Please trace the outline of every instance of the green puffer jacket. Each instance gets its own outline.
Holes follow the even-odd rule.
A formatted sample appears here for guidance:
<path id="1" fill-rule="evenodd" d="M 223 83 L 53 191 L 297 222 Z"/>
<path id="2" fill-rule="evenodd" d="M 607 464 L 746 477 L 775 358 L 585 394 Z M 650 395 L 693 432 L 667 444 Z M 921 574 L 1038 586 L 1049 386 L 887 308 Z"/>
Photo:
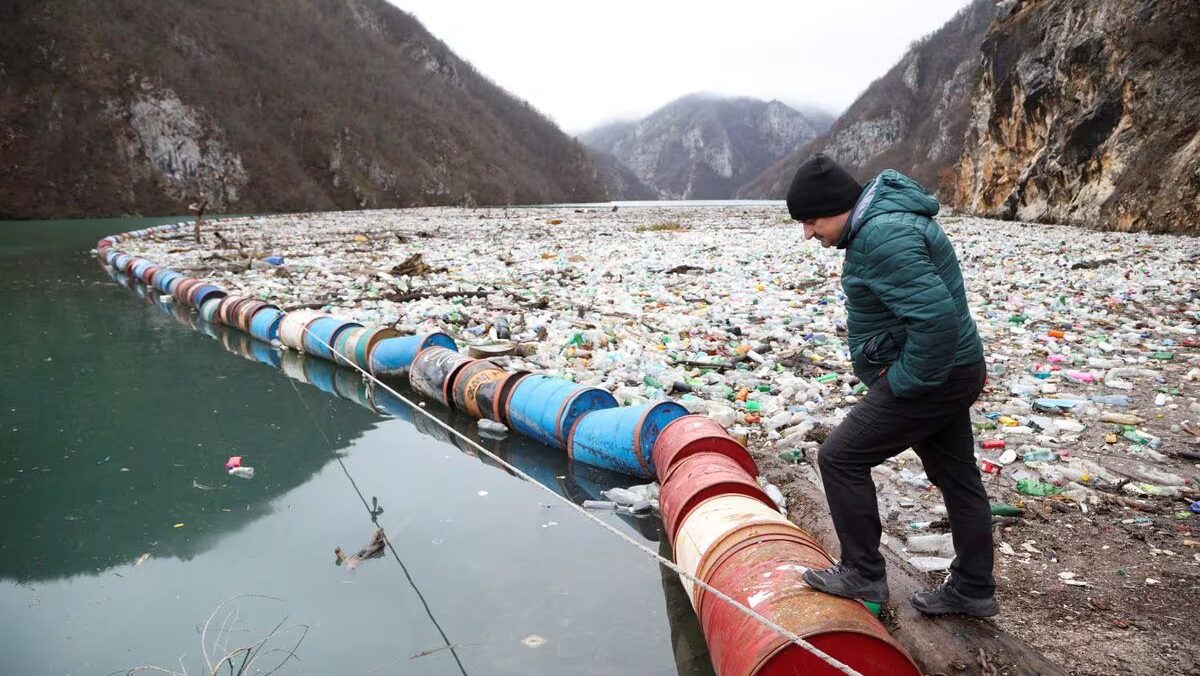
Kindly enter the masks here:
<path id="1" fill-rule="evenodd" d="M 836 247 L 847 250 L 841 279 L 846 298 L 849 345 L 855 373 L 870 387 L 885 367 L 887 380 L 894 396 L 909 398 L 943 385 L 953 367 L 972 364 L 983 358 L 982 344 L 967 305 L 963 279 L 953 247 L 938 223 L 932 219 L 939 211 L 939 203 L 910 178 L 889 169 L 867 184 Z"/>

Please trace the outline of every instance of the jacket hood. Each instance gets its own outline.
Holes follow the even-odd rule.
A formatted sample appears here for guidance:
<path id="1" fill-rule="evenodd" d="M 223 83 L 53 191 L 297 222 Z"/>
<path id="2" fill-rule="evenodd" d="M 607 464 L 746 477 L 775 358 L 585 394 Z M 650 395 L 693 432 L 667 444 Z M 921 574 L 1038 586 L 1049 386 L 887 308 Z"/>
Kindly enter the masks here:
<path id="1" fill-rule="evenodd" d="M 869 182 L 856 203 L 841 237 L 837 244 L 837 248 L 844 249 L 863 226 L 872 219 L 883 214 L 900 212 L 917 214 L 922 216 L 933 217 L 939 212 L 939 203 L 912 179 L 894 170 L 889 169 L 883 172 Z"/>

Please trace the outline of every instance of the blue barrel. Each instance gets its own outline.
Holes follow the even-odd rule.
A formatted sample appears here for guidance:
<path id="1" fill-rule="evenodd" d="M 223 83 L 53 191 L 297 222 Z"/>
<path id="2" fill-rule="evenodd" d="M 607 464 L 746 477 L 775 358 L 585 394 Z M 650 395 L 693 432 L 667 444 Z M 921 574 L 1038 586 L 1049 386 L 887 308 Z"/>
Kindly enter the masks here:
<path id="1" fill-rule="evenodd" d="M 133 276 L 141 279 L 145 270 L 153 264 L 149 261 L 145 259 L 138 259 L 130 266 L 130 271 Z"/>
<path id="2" fill-rule="evenodd" d="M 303 336 L 303 348 L 306 353 L 333 362 L 336 358 L 332 350 L 337 338 L 338 334 L 345 330 L 362 326 L 361 324 L 332 317 L 324 316 L 316 319 L 306 325 Z"/>
<path id="3" fill-rule="evenodd" d="M 281 361 L 280 352 L 268 343 L 257 340 L 252 340 L 250 346 L 250 350 L 254 359 L 259 362 L 277 368 L 281 367 Z"/>
<path id="4" fill-rule="evenodd" d="M 668 400 L 649 404 L 592 411 L 579 418 L 569 433 L 567 453 L 574 460 L 625 474 L 653 480 L 657 478 L 653 464 L 652 450 L 661 430 L 672 421 L 687 415 L 687 410 L 679 404 Z"/>
<path id="5" fill-rule="evenodd" d="M 155 285 L 162 293 L 169 294 L 171 282 L 183 276 L 182 274 L 173 270 L 165 270 L 157 274 L 155 281 Z"/>
<path id="6" fill-rule="evenodd" d="M 457 352 L 457 347 L 452 337 L 444 333 L 436 332 L 427 334 L 390 338 L 378 342 L 369 355 L 369 371 L 378 378 L 404 378 L 420 350 L 432 347 L 443 347 Z"/>
<path id="7" fill-rule="evenodd" d="M 319 389 L 331 395 L 338 396 L 335 381 L 338 369 L 330 362 L 310 356 L 305 356 L 303 363 L 303 372 L 306 380 Z"/>
<path id="8" fill-rule="evenodd" d="M 120 252 L 114 248 L 109 248 L 104 252 L 103 257 L 104 261 L 111 266 L 115 266 L 114 261 L 117 256 L 120 255 Z"/>
<path id="9" fill-rule="evenodd" d="M 535 374 L 523 378 L 512 391 L 507 402 L 507 415 L 511 427 L 522 434 L 559 449 L 565 449 L 569 431 L 579 417 L 590 411 L 618 407 L 616 399 L 606 390 L 584 386 L 559 378 Z"/>
<path id="10" fill-rule="evenodd" d="M 270 343 L 278 338 L 279 326 L 285 314 L 282 310 L 272 307 L 264 307 L 255 313 L 250 320 L 250 334 L 255 338 L 266 343 Z"/>
<path id="11" fill-rule="evenodd" d="M 191 295 L 192 303 L 193 307 L 199 308 L 202 307 L 205 301 L 212 298 L 222 298 L 227 295 L 227 292 L 217 286 L 209 284 L 203 284 L 196 289 Z"/>

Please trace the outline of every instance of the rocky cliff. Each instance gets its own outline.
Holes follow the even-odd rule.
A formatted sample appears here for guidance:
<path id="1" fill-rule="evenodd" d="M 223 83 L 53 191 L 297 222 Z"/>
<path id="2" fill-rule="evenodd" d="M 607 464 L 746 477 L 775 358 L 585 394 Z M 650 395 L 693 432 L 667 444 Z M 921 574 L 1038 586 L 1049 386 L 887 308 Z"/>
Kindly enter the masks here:
<path id="1" fill-rule="evenodd" d="M 970 94 L 978 69 L 980 47 L 995 10 L 992 0 L 974 0 L 937 31 L 915 42 L 900 61 L 867 88 L 826 133 L 772 165 L 746 185 L 738 194 L 748 198 L 784 198 L 797 165 L 814 153 L 824 151 L 864 180 L 889 167 L 909 174 L 929 190 L 949 195 L 954 189 L 955 168 L 963 150 L 963 139 L 970 117 Z"/>
<path id="2" fill-rule="evenodd" d="M 613 156 L 661 199 L 717 199 L 733 197 L 742 185 L 780 157 L 817 136 L 816 128 L 803 114 L 777 101 L 769 102 L 747 98 L 726 98 L 697 94 L 676 100 L 635 123 L 625 122 L 604 126 L 579 137 L 589 147 Z M 629 195 L 617 195 L 628 200 Z"/>
<path id="3" fill-rule="evenodd" d="M 587 151 L 539 113 L 482 77 L 411 17 L 383 0 L 159 0 L 63 1 L 11 0 L 0 4 L 0 218 L 84 216 L 182 212 L 189 201 L 207 197 L 211 210 L 247 212 L 450 204 L 499 204 L 598 200 L 604 197 Z"/>
<path id="4" fill-rule="evenodd" d="M 974 99 L 974 109 L 957 178 L 957 198 L 965 208 L 990 215 L 1023 220 L 1079 223 L 1110 229 L 1200 233 L 1200 40 L 1200 3 L 1191 0 L 1008 0 L 984 42 L 981 78 Z"/>

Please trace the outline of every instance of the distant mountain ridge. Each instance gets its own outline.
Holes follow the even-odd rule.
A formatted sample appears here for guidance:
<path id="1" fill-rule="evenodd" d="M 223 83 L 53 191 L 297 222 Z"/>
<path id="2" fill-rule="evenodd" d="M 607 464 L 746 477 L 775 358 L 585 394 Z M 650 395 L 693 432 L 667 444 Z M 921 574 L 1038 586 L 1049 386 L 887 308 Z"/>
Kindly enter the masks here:
<path id="1" fill-rule="evenodd" d="M 745 97 L 727 98 L 704 94 L 692 94 L 674 101 L 636 122 L 617 122 L 602 126 L 580 135 L 579 140 L 595 151 L 612 156 L 660 199 L 717 199 L 733 197 L 741 186 L 779 158 L 818 135 L 817 128 L 805 115 L 778 101 L 764 101 Z"/>
<path id="2" fill-rule="evenodd" d="M 897 64 L 870 85 L 836 121 L 827 132 L 775 163 L 747 184 L 738 194 L 747 198 L 784 198 L 797 165 L 816 152 L 825 152 L 864 181 L 885 168 L 895 168 L 912 176 L 928 190 L 952 193 L 955 169 L 963 150 L 963 139 L 971 113 L 971 89 L 978 75 L 979 50 L 995 10 L 993 0 L 974 0 L 937 31 L 915 42 Z"/>
<path id="3" fill-rule="evenodd" d="M 191 201 L 206 197 L 213 211 L 295 211 L 421 205 L 535 203 L 602 200 L 601 173 L 584 148 L 531 107 L 484 78 L 409 15 L 383 0 L 155 0 L 65 1 L 10 0 L 0 4 L 0 218 L 93 216 L 141 213 L 179 213 Z"/>

